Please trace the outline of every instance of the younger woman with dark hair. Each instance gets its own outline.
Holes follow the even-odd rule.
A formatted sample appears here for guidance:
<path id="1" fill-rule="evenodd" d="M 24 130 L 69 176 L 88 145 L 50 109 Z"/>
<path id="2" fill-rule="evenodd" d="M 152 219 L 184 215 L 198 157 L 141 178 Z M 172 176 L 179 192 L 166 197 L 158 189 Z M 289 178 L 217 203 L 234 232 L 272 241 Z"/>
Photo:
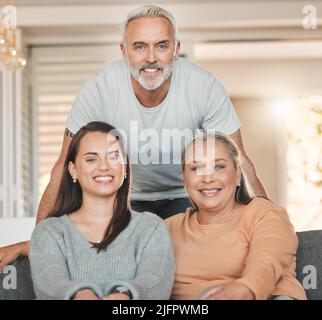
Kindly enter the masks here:
<path id="1" fill-rule="evenodd" d="M 130 168 L 122 138 L 115 128 L 103 122 L 92 122 L 81 128 L 73 139 L 69 147 L 56 203 L 48 218 L 36 226 L 31 239 L 31 250 L 30 257 L 32 276 L 37 299 L 104 299 L 109 300 L 132 299 L 169 299 L 175 271 L 175 265 L 171 240 L 166 226 L 163 220 L 154 214 L 146 212 L 142 213 L 131 211 L 129 205 Z"/>

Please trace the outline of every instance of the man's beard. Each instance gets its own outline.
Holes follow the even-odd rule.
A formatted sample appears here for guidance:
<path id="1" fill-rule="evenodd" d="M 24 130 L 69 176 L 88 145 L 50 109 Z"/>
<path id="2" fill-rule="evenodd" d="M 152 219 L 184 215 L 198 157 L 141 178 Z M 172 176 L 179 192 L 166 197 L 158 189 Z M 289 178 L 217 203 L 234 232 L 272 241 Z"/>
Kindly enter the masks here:
<path id="1" fill-rule="evenodd" d="M 154 90 L 160 87 L 170 76 L 172 72 L 173 68 L 173 61 L 171 61 L 168 66 L 164 66 L 160 64 L 145 64 L 138 68 L 137 68 L 133 66 L 128 62 L 129 67 L 132 75 L 141 85 L 143 87 L 147 90 Z M 161 75 L 157 77 L 154 76 L 153 73 L 149 76 L 144 77 L 141 75 L 141 71 L 145 69 L 158 69 L 161 71 Z"/>

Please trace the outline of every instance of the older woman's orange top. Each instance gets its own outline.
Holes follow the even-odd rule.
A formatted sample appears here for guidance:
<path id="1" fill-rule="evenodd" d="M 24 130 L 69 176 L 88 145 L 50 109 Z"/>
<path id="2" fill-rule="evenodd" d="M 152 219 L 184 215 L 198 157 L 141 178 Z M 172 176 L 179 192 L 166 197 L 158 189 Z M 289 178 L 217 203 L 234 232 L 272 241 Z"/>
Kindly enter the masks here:
<path id="1" fill-rule="evenodd" d="M 247 286 L 255 295 L 256 299 L 266 299 L 273 295 L 288 295 L 298 299 L 306 299 L 305 291 L 296 277 L 295 269 L 296 263 L 296 253 L 298 242 L 296 234 L 285 210 L 270 201 L 260 198 L 255 198 L 246 206 L 228 221 L 222 224 L 200 225 L 190 207 L 186 212 L 170 217 L 166 221 L 170 230 L 174 246 L 177 267 L 172 296 L 176 299 L 195 299 L 199 292 L 210 285 L 216 285 L 226 283 L 235 280 Z"/>

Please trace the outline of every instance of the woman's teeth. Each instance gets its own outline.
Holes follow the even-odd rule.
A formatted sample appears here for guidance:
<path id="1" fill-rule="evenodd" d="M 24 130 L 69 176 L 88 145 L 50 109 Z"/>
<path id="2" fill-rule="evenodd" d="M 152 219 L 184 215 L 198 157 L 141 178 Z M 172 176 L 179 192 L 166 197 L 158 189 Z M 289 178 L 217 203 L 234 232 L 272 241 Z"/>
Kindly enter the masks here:
<path id="1" fill-rule="evenodd" d="M 212 196 L 216 194 L 222 190 L 218 188 L 214 188 L 212 189 L 205 189 L 200 191 L 203 195 L 208 196 Z"/>
<path id="2" fill-rule="evenodd" d="M 102 177 L 95 177 L 94 180 L 100 182 L 112 181 L 113 179 L 113 177 L 111 176 L 106 176 Z"/>

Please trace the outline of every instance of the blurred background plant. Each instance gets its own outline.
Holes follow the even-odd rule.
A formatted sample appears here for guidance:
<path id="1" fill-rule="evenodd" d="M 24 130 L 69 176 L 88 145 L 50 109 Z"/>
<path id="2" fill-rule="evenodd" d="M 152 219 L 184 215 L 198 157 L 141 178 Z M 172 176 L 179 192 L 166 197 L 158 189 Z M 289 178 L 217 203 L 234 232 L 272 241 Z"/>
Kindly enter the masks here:
<path id="1" fill-rule="evenodd" d="M 308 225 L 314 225 L 322 219 L 322 96 L 314 95 L 310 96 L 294 99 L 288 103 L 288 113 L 286 122 L 288 137 L 287 163 L 288 171 L 288 209 L 292 216 L 295 225 L 299 225 L 301 229 Z"/>

